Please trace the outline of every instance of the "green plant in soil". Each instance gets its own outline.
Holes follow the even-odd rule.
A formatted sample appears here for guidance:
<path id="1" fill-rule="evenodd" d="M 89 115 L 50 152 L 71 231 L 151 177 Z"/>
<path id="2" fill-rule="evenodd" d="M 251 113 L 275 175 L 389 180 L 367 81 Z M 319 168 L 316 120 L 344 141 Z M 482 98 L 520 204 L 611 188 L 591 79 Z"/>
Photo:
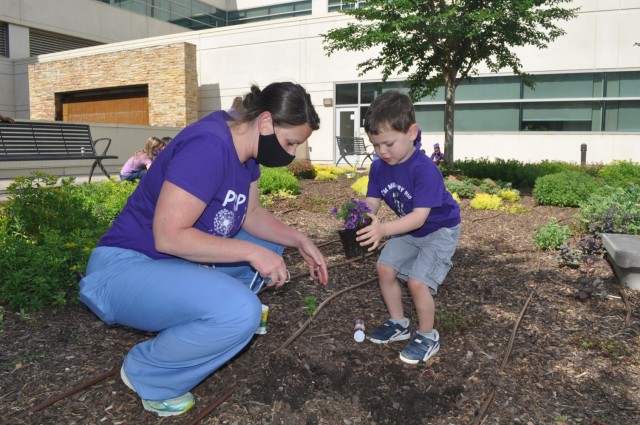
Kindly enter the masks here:
<path id="1" fill-rule="evenodd" d="M 444 334 L 451 334 L 463 332 L 470 324 L 471 320 L 467 317 L 458 313 L 445 311 L 446 312 L 436 312 L 436 319 L 437 327 L 440 332 Z"/>
<path id="2" fill-rule="evenodd" d="M 534 243 L 537 248 L 541 250 L 555 250 L 557 249 L 568 240 L 572 233 L 569 226 L 562 226 L 558 224 L 557 219 L 553 218 L 545 225 L 536 230 L 533 235 Z"/>
<path id="3" fill-rule="evenodd" d="M 304 298 L 304 302 L 306 306 L 306 310 L 305 310 L 307 315 L 312 316 L 316 311 L 318 306 L 317 303 L 317 297 L 313 296 L 308 296 Z"/>
<path id="4" fill-rule="evenodd" d="M 604 356 L 616 359 L 629 355 L 629 350 L 621 341 L 610 338 L 603 338 L 597 335 L 584 336 L 580 333 L 576 333 L 574 336 L 576 343 L 581 347 L 588 350 L 595 350 L 599 352 Z"/>

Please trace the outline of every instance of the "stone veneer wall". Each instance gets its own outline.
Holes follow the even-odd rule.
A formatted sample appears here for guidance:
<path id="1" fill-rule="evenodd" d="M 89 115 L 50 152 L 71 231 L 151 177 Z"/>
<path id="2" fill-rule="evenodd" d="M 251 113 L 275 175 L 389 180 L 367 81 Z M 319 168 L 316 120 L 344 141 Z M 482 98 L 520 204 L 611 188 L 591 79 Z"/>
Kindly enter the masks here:
<path id="1" fill-rule="evenodd" d="M 196 46 L 187 42 L 168 45 L 113 52 L 40 63 L 30 64 L 28 74 L 29 80 L 30 116 L 31 120 L 55 120 L 56 111 L 55 94 L 69 92 L 145 84 L 148 85 L 149 103 L 149 123 L 153 126 L 168 126 L 183 127 L 197 120 L 197 87 Z"/>

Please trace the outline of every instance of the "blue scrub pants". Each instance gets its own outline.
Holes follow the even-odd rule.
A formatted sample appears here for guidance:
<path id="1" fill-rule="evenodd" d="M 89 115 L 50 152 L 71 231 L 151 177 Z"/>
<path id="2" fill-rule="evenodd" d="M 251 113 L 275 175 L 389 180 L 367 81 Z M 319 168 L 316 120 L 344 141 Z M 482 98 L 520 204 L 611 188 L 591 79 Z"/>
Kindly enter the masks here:
<path id="1" fill-rule="evenodd" d="M 136 251 L 111 247 L 98 247 L 92 253 L 87 268 L 87 275 L 80 283 L 80 298 L 100 319 L 109 324 L 115 323 L 150 332 L 158 332 L 157 337 L 134 345 L 124 359 L 124 369 L 131 383 L 140 397 L 147 400 L 159 401 L 180 396 L 190 390 L 236 355 L 252 338 L 261 318 L 261 302 L 249 286 L 257 273 L 247 262 L 207 267 L 181 259 L 154 260 Z M 241 230 L 236 238 L 250 241 L 265 247 L 281 255 L 284 247 L 256 238 Z M 256 292 L 261 285 L 254 285 Z"/>

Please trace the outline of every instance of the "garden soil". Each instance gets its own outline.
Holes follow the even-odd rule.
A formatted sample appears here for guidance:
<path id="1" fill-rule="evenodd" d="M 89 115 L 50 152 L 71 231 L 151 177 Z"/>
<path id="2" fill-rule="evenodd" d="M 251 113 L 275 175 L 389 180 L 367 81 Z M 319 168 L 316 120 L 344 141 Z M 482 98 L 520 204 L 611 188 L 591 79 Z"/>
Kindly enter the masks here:
<path id="1" fill-rule="evenodd" d="M 346 260 L 337 233 L 340 224 L 328 214 L 329 209 L 356 195 L 349 187 L 354 181 L 342 177 L 334 181 L 302 181 L 301 194 L 295 198 L 278 198 L 267 208 L 285 222 L 307 233 L 323 251 L 330 267 L 330 284 L 323 288 L 309 278 L 308 270 L 295 249 L 284 252 L 293 281 L 284 287 L 261 292 L 261 301 L 270 307 L 266 335 L 257 335 L 236 358 L 192 389 L 198 404 L 180 417 L 159 418 L 143 409 L 137 396 L 121 382 L 118 372 L 125 354 L 136 343 L 151 338 L 151 334 L 119 326 L 106 326 L 80 303 L 36 314 L 5 311 L 0 337 L 0 423 L 23 424 L 283 424 L 300 425 L 403 424 L 592 424 L 631 425 L 640 424 L 640 293 L 619 285 L 605 259 L 597 261 L 594 275 L 603 279 L 606 296 L 600 292 L 581 302 L 577 297 L 581 270 L 559 266 L 557 253 L 537 251 L 531 238 L 535 230 L 555 217 L 561 225 L 575 226 L 576 209 L 539 206 L 526 193 L 520 201 L 529 212 L 515 213 L 471 209 L 467 200 L 462 200 L 462 234 L 453 267 L 436 298 L 441 349 L 429 363 L 409 366 L 398 359 L 405 342 L 382 345 L 353 341 L 354 319 L 363 318 L 369 330 L 388 317 L 377 286 L 375 267 L 377 254 Z M 405 313 L 415 326 L 415 310 L 405 287 L 403 294 Z M 104 376 L 91 386 L 75 392 L 76 388 Z M 380 215 L 391 217 L 385 206 Z"/>

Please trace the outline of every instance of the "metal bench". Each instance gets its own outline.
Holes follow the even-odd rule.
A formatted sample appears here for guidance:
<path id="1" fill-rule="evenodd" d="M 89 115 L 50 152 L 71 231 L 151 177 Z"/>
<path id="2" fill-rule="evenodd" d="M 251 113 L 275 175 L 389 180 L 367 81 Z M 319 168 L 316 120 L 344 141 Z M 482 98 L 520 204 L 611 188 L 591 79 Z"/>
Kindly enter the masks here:
<path id="1" fill-rule="evenodd" d="M 349 166 L 353 165 L 348 161 L 347 156 L 364 156 L 360 166 L 361 169 L 367 158 L 373 162 L 373 149 L 369 150 L 365 145 L 364 139 L 361 137 L 348 137 L 336 136 L 336 140 L 338 147 L 340 156 L 336 163 L 336 167 L 343 158 Z"/>
<path id="2" fill-rule="evenodd" d="M 88 181 L 90 182 L 95 169 L 98 166 L 109 179 L 109 174 L 101 162 L 105 159 L 115 159 L 119 157 L 112 155 L 106 155 L 111 143 L 111 138 L 92 139 L 89 125 L 83 124 L 73 124 L 61 122 L 18 122 L 14 124 L 0 123 L 0 161 L 40 161 L 63 160 L 93 160 Z M 105 145 L 101 153 L 97 154 L 96 145 L 100 142 Z"/>

